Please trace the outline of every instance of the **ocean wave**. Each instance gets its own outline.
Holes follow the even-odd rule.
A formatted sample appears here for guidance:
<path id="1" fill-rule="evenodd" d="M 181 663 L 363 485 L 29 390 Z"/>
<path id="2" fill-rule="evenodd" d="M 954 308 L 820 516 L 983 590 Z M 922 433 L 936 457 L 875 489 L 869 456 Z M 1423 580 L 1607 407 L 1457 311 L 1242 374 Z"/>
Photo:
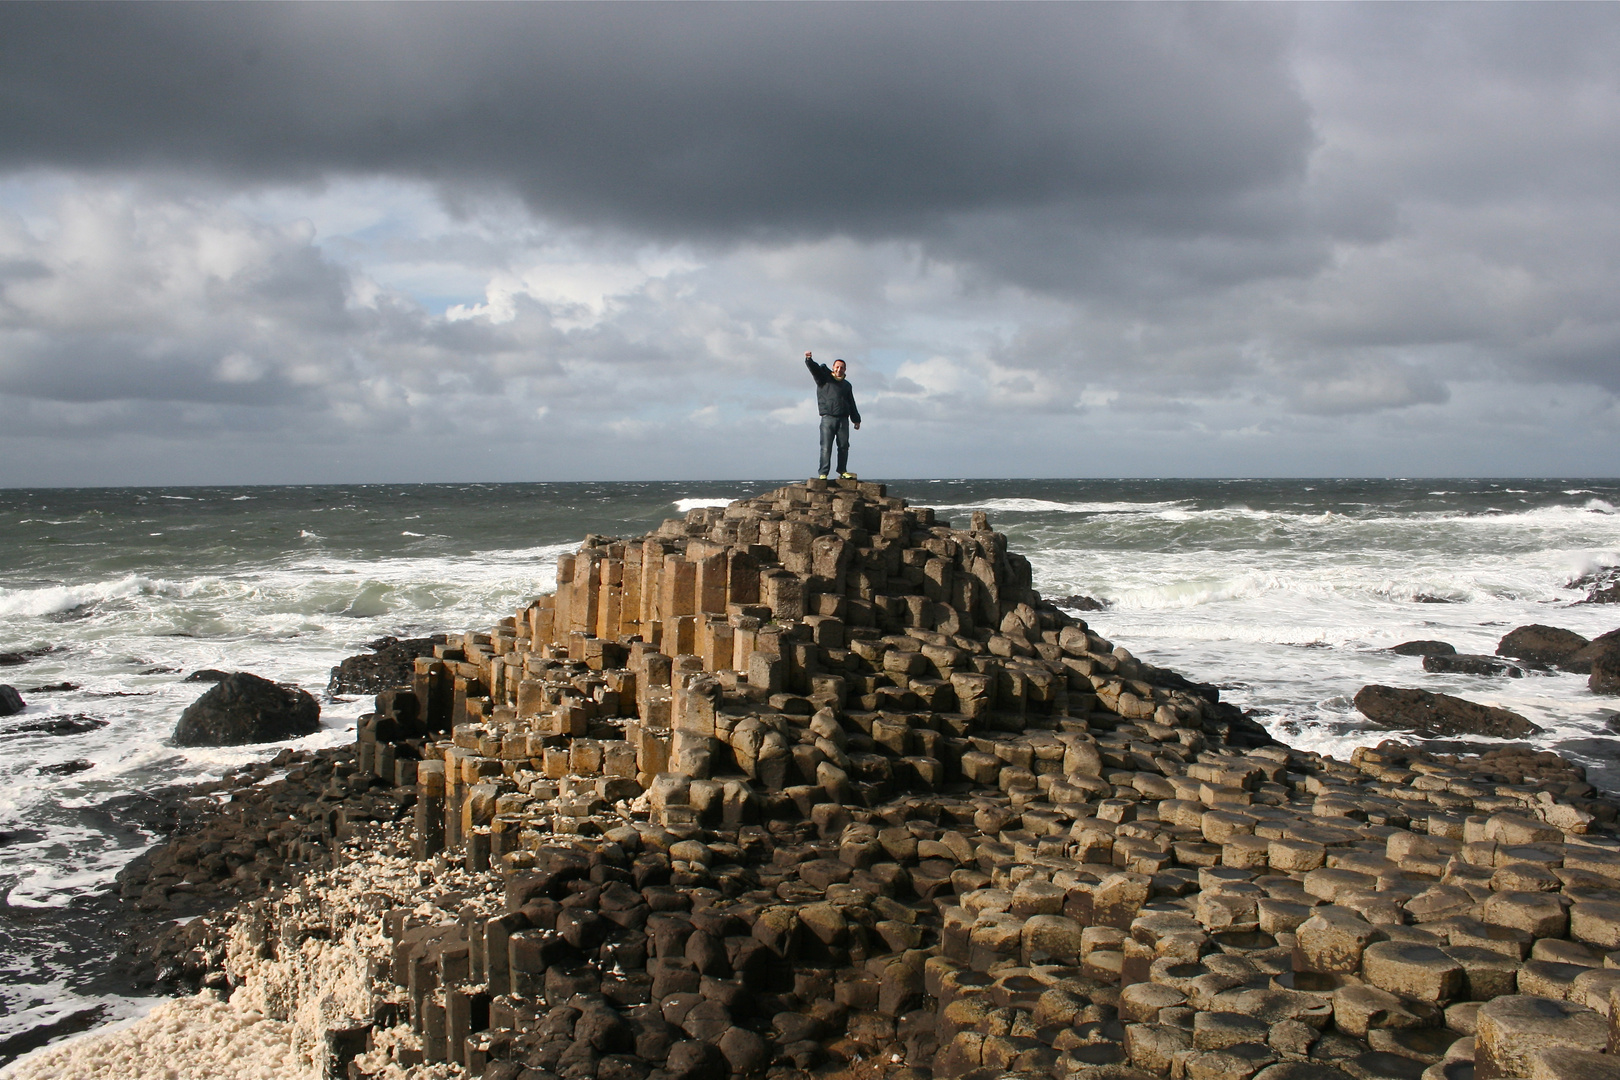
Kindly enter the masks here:
<path id="1" fill-rule="evenodd" d="M 703 497 L 705 498 L 688 498 L 675 500 L 674 504 L 680 514 L 685 514 L 694 509 L 714 507 L 723 507 L 728 505 L 734 500 L 726 498 Z"/>
<path id="2" fill-rule="evenodd" d="M 941 505 L 934 508 L 938 511 L 950 511 L 954 512 L 980 510 L 996 513 L 1038 513 L 1049 512 L 1083 514 L 1146 513 L 1181 506 L 1183 501 L 1134 502 L 1124 501 L 1104 501 L 1066 502 L 1027 498 L 1004 498 L 972 503 Z"/>
<path id="3" fill-rule="evenodd" d="M 173 594 L 176 588 L 172 583 L 133 574 L 111 581 L 72 586 L 54 586 L 37 589 L 0 589 L 0 615 L 47 616 L 75 610 L 109 600 L 161 593 Z"/>

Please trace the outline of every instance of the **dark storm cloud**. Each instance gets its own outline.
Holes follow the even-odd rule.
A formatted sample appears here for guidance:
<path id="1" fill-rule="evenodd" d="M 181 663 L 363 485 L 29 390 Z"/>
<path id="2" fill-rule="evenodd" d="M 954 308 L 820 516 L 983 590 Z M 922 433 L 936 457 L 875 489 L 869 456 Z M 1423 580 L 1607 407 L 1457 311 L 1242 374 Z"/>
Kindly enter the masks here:
<path id="1" fill-rule="evenodd" d="M 1081 203 L 1173 232 L 1202 227 L 1201 208 L 1298 179 L 1312 144 L 1308 113 L 1287 69 L 1290 12 L 1273 7 L 1141 5 L 255 4 L 9 4 L 0 9 L 0 168 L 179 169 L 250 182 L 372 172 L 510 188 L 547 215 L 669 234 L 905 233 L 948 213 Z"/>

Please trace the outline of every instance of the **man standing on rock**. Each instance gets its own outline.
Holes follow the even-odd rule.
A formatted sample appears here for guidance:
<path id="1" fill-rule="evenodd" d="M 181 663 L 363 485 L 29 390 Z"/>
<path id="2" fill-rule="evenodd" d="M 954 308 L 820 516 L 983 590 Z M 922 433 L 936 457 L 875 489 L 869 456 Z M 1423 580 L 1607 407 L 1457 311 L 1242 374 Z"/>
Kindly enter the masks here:
<path id="1" fill-rule="evenodd" d="M 861 425 L 861 416 L 854 400 L 852 386 L 845 377 L 846 365 L 843 359 L 835 360 L 831 369 L 814 361 L 808 350 L 805 354 L 805 363 L 817 385 L 817 399 L 820 418 L 820 449 L 819 478 L 828 479 L 832 447 L 836 439 L 838 475 L 842 478 L 855 478 L 847 469 L 851 422 L 857 431 Z"/>

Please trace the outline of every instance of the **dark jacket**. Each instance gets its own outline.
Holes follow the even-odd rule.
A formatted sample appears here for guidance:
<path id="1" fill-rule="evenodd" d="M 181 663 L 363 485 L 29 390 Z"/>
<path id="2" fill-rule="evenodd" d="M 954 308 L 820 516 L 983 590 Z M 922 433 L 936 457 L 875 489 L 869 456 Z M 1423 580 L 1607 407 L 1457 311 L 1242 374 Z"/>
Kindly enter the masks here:
<path id="1" fill-rule="evenodd" d="M 823 416 L 849 417 L 854 424 L 861 424 L 861 416 L 854 399 L 852 387 L 848 379 L 835 379 L 828 367 L 807 357 L 805 362 L 817 385 L 818 413 Z"/>

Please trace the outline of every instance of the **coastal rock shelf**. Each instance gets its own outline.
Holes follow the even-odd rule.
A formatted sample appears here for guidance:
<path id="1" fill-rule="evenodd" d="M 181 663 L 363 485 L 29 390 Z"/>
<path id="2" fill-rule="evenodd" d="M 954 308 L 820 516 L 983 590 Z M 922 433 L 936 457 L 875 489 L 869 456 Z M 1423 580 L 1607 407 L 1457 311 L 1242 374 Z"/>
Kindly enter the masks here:
<path id="1" fill-rule="evenodd" d="M 640 540 L 594 537 L 558 562 L 558 589 L 485 632 L 450 636 L 360 722 L 354 774 L 409 795 L 378 815 L 327 808 L 297 854 L 312 866 L 321 842 L 336 863 L 371 845 L 420 868 L 342 910 L 307 899 L 262 899 L 240 913 L 227 970 L 281 1018 L 314 1015 L 323 1070 L 352 1077 L 477 1075 L 508 1080 L 715 1080 L 739 1076 L 1049 1077 L 1304 1080 L 1563 1080 L 1620 1076 L 1608 1042 L 1620 984 L 1620 849 L 1613 807 L 1558 755 L 1508 747 L 1461 757 L 1388 743 L 1343 762 L 1279 745 L 1210 688 L 1137 660 L 1037 594 L 1027 565 L 979 513 L 961 530 L 869 483 L 812 481 L 674 520 Z M 332 991 L 329 977 L 283 978 L 267 997 L 262 966 L 342 942 L 364 985 Z"/>

